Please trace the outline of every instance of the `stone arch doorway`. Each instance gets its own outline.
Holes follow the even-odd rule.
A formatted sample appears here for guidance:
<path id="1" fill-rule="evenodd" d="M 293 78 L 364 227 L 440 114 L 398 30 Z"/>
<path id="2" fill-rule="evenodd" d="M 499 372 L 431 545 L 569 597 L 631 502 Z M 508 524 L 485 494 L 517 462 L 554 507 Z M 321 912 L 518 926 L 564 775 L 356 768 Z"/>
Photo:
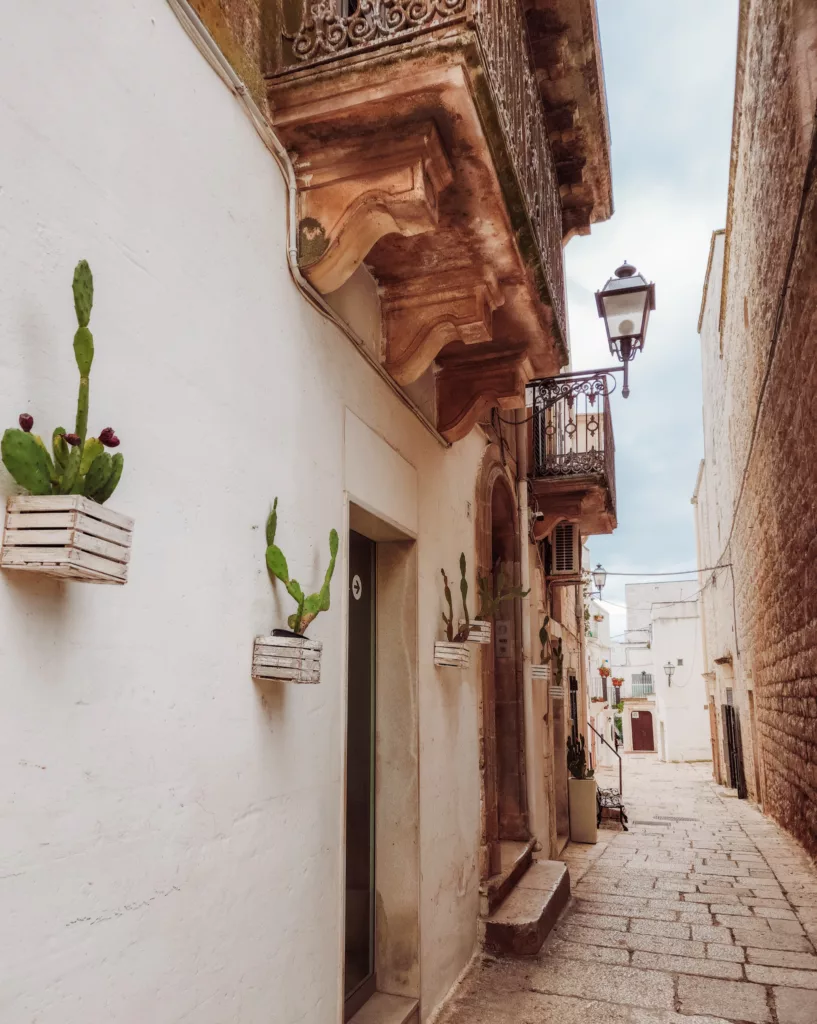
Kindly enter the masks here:
<path id="1" fill-rule="evenodd" d="M 503 602 L 492 632 L 492 643 L 483 653 L 481 660 L 482 704 L 481 770 L 482 774 L 482 828 L 480 866 L 481 878 L 486 879 L 501 871 L 501 842 L 524 842 L 530 838 L 525 772 L 525 751 L 521 635 L 518 601 Z M 509 584 L 516 585 L 519 579 L 520 543 L 517 510 L 513 483 L 500 458 L 499 449 L 493 445 L 486 449 L 478 485 L 477 502 L 477 569 L 483 575 L 489 575 L 495 580 L 500 570 Z"/>

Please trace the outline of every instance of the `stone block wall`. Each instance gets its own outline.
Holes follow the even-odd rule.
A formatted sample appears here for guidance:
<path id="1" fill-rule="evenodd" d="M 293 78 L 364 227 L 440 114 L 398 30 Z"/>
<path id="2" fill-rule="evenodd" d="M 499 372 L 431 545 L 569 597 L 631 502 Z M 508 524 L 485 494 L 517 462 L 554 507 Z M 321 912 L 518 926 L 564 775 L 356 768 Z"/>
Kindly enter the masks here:
<path id="1" fill-rule="evenodd" d="M 704 510 L 699 486 L 699 528 L 706 537 L 700 554 L 706 564 L 730 563 L 735 583 L 721 570 L 712 586 L 705 612 L 709 658 L 731 653 L 735 659 L 735 694 L 741 713 L 747 782 L 752 796 L 759 786 L 765 809 L 817 854 L 817 432 L 817 191 L 815 185 L 815 104 L 817 100 L 817 13 L 809 0 L 744 0 L 742 6 L 724 278 L 717 331 L 713 327 L 712 280 L 704 314 L 705 438 Z M 715 649 L 729 631 L 729 603 L 733 597 L 737 633 L 728 652 Z M 752 732 L 757 736 L 759 764 L 755 771 Z"/>

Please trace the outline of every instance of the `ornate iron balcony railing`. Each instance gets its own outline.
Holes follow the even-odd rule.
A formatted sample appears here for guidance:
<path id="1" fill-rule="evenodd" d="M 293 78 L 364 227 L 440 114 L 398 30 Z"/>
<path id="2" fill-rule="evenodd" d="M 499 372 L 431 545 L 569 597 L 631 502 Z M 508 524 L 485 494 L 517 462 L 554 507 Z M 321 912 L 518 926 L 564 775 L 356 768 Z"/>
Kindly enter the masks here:
<path id="1" fill-rule="evenodd" d="M 586 372 L 533 381 L 530 386 L 532 394 L 533 473 L 535 477 L 565 477 L 595 475 L 603 477 L 610 492 L 613 510 L 615 507 L 615 448 L 609 404 L 609 376 L 604 373 Z"/>
<path id="2" fill-rule="evenodd" d="M 416 43 L 418 37 L 432 34 L 446 38 L 460 32 L 465 43 L 476 40 L 476 48 L 531 226 L 546 287 L 562 337 L 566 338 L 564 276 L 562 246 L 562 210 L 559 186 L 532 57 L 525 18 L 519 0 L 302 0 L 300 22 L 294 32 L 282 31 L 283 46 L 276 46 L 278 66 L 272 69 L 276 76 L 353 58 L 386 48 Z"/>

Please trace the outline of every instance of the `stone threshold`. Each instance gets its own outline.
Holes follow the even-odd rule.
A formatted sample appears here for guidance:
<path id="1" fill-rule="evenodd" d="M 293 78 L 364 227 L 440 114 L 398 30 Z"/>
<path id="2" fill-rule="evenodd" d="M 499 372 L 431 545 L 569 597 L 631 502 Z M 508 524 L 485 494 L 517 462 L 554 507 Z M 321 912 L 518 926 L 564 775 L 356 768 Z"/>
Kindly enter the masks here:
<path id="1" fill-rule="evenodd" d="M 502 870 L 480 884 L 480 912 L 483 917 L 487 917 L 502 904 L 527 871 L 533 861 L 533 852 L 537 841 L 532 837 L 527 843 L 502 843 L 503 861 Z"/>
<path id="2" fill-rule="evenodd" d="M 538 953 L 546 938 L 556 923 L 570 896 L 570 878 L 567 865 L 560 861 L 538 861 L 531 865 L 501 905 L 482 920 L 481 927 L 484 949 L 493 953 L 532 956 Z"/>
<path id="3" fill-rule="evenodd" d="M 419 1020 L 418 1009 L 418 1000 L 379 992 L 375 992 L 351 1020 L 348 1024 L 418 1024 Z"/>

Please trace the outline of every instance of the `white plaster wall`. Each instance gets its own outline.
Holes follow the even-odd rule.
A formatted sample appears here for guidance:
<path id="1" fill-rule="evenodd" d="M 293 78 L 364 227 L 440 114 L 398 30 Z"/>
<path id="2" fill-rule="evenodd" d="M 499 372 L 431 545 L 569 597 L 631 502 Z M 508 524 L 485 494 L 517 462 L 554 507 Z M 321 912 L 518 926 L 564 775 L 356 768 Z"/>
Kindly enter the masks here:
<path id="1" fill-rule="evenodd" d="M 288 278 L 284 249 L 285 193 L 279 172 L 232 97 L 197 53 L 162 0 L 74 5 L 41 0 L 14 8 L 13 29 L 0 37 L 0 265 L 0 391 L 6 424 L 27 407 L 43 433 L 72 420 L 76 394 L 70 279 L 78 258 L 90 260 L 98 290 L 91 324 L 98 345 L 91 383 L 91 427 L 115 426 L 126 458 L 125 476 L 110 506 L 137 519 L 130 579 L 124 588 L 94 587 L 5 574 L 0 579 L 0 816 L 0 1020 L 46 1023 L 326 1024 L 340 1019 L 345 551 L 336 570 L 332 609 L 309 632 L 325 643 L 322 685 L 254 687 L 249 675 L 252 636 L 281 623 L 289 605 L 275 601 L 263 564 L 263 524 L 272 497 L 279 495 L 279 542 L 304 585 L 318 584 L 326 563 L 328 529 L 344 527 L 344 427 L 347 407 L 416 469 L 419 567 L 423 1018 L 434 1008 L 470 955 L 476 934 L 479 803 L 477 670 L 449 675 L 432 669 L 431 646 L 440 626 L 439 565 L 454 569 L 463 546 L 473 567 L 473 524 L 465 520 L 483 442 L 477 433 L 445 452 L 341 336 L 305 304 Z M 14 491 L 3 471 L 0 497 Z"/>
<path id="2" fill-rule="evenodd" d="M 700 608 L 699 600 L 656 606 L 653 620 L 656 700 L 658 719 L 664 723 L 665 759 L 669 761 L 710 760 L 711 752 L 706 686 L 703 676 L 703 665 Z M 670 685 L 663 667 L 668 661 L 676 666 Z M 679 658 L 684 664 L 677 665 Z"/>

